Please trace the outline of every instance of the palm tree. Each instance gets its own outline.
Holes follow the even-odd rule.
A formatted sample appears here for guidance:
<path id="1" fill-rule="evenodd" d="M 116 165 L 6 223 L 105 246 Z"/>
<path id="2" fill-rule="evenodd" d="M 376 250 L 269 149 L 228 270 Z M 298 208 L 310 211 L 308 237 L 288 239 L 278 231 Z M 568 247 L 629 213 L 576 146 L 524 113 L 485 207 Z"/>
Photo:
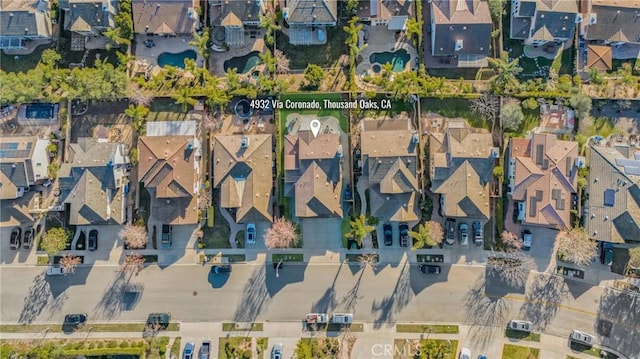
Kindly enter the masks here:
<path id="1" fill-rule="evenodd" d="M 224 106 L 228 104 L 232 97 L 224 90 L 219 88 L 216 83 L 208 82 L 205 89 L 206 97 L 206 102 L 209 107 L 214 108 L 216 107 L 222 110 Z"/>
<path id="2" fill-rule="evenodd" d="M 129 116 L 133 121 L 132 127 L 140 134 L 142 134 L 144 130 L 144 119 L 149 113 L 149 109 L 143 105 L 138 105 L 130 104 L 128 108 L 124 110 L 125 115 Z"/>
<path id="3" fill-rule="evenodd" d="M 202 31 L 202 36 L 195 32 L 193 35 L 193 40 L 189 41 L 189 45 L 196 47 L 199 54 L 201 56 L 205 59 L 205 63 L 206 65 L 209 55 L 209 50 L 208 46 L 210 35 L 210 31 L 208 27 L 205 27 Z"/>
<path id="4" fill-rule="evenodd" d="M 114 28 L 110 28 L 104 31 L 103 34 L 106 37 L 111 41 L 106 45 L 106 50 L 110 50 L 113 45 L 119 45 L 115 47 L 118 47 L 122 44 L 128 45 L 132 42 L 130 40 L 126 38 L 121 36 L 120 29 L 121 28 L 116 27 Z"/>
<path id="5" fill-rule="evenodd" d="M 502 93 L 508 93 L 516 91 L 519 83 L 516 77 L 523 69 L 518 65 L 519 59 L 515 59 L 510 61 L 506 52 L 503 52 L 501 58 L 498 59 L 494 58 L 488 58 L 489 64 L 497 73 L 491 78 L 492 87 L 495 92 Z"/>
<path id="6" fill-rule="evenodd" d="M 416 38 L 418 46 L 422 41 L 422 32 L 423 22 L 417 20 L 413 18 L 407 19 L 406 28 L 407 39 L 412 40 L 415 36 L 415 40 Z"/>
<path id="7" fill-rule="evenodd" d="M 192 89 L 188 87 L 184 87 L 179 89 L 177 93 L 172 94 L 172 98 L 176 101 L 176 103 L 182 105 L 182 112 L 187 112 L 189 105 L 194 106 L 199 102 L 196 99 L 192 97 Z"/>
<path id="8" fill-rule="evenodd" d="M 361 215 L 353 218 L 350 222 L 350 226 L 351 228 L 347 235 L 358 243 L 358 246 L 361 247 L 363 239 L 376 228 L 371 225 L 367 224 L 366 216 Z"/>
<path id="9" fill-rule="evenodd" d="M 276 71 L 276 60 L 268 49 L 267 51 L 266 49 L 265 53 L 259 55 L 260 60 L 265 64 L 269 75 L 274 75 Z"/>
<path id="10" fill-rule="evenodd" d="M 272 13 L 268 12 L 265 16 L 261 15 L 260 18 L 260 27 L 265 29 L 265 34 L 264 38 L 265 44 L 269 46 L 273 44 L 274 40 L 274 36 L 273 35 L 275 31 L 281 28 L 275 24 L 274 18 Z"/>
<path id="11" fill-rule="evenodd" d="M 431 247 L 438 245 L 442 241 L 442 237 L 443 233 L 436 228 L 434 226 L 431 221 L 426 223 L 420 224 L 417 232 L 413 231 L 408 232 L 409 236 L 414 239 L 414 245 L 412 246 L 412 250 L 416 250 L 422 248 L 426 246 Z"/>

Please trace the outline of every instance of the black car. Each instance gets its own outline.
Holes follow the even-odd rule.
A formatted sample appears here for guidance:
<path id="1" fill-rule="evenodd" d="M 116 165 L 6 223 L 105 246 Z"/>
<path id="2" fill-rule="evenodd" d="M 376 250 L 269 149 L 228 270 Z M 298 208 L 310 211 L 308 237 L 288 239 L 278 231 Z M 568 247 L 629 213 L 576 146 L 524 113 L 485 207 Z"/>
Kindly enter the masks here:
<path id="1" fill-rule="evenodd" d="M 87 249 L 90 251 L 94 251 L 97 250 L 98 246 L 98 231 L 94 229 L 89 232 Z"/>
<path id="2" fill-rule="evenodd" d="M 33 227 L 30 226 L 25 229 L 25 232 L 23 238 L 23 242 L 22 247 L 25 249 L 29 249 L 32 247 L 34 238 L 35 236 Z"/>
<path id="3" fill-rule="evenodd" d="M 21 245 L 21 235 L 22 233 L 20 228 L 18 227 L 14 227 L 11 232 L 10 239 L 10 249 L 15 250 L 19 249 Z"/>
<path id="4" fill-rule="evenodd" d="M 387 246 L 391 246 L 392 244 L 392 228 L 391 224 L 387 223 L 386 222 L 383 226 L 384 241 L 384 245 Z"/>
<path id="5" fill-rule="evenodd" d="M 146 324 L 149 326 L 158 326 L 162 329 L 166 329 L 170 323 L 171 315 L 170 313 L 151 313 L 148 317 Z"/>
<path id="6" fill-rule="evenodd" d="M 438 265 L 424 265 L 424 264 L 419 266 L 421 272 L 425 274 L 440 274 L 441 272 L 441 267 Z"/>
<path id="7" fill-rule="evenodd" d="M 409 229 L 408 224 L 404 222 L 403 222 L 399 224 L 399 234 L 400 246 L 403 247 L 408 247 L 409 243 L 409 234 L 408 236 Z"/>
<path id="8" fill-rule="evenodd" d="M 170 249 L 172 245 L 172 229 L 173 231 L 172 225 L 164 224 L 162 226 L 161 245 L 162 249 Z"/>
<path id="9" fill-rule="evenodd" d="M 455 233 L 456 223 L 455 219 L 449 218 L 448 218 L 445 223 L 446 238 L 445 241 L 447 244 L 451 245 L 455 244 Z"/>
<path id="10" fill-rule="evenodd" d="M 231 265 L 213 265 L 210 270 L 210 273 L 213 274 L 217 274 L 230 273 L 231 271 Z"/>
<path id="11" fill-rule="evenodd" d="M 86 323 L 87 319 L 87 314 L 69 314 L 65 316 L 63 325 L 68 327 L 81 328 Z"/>

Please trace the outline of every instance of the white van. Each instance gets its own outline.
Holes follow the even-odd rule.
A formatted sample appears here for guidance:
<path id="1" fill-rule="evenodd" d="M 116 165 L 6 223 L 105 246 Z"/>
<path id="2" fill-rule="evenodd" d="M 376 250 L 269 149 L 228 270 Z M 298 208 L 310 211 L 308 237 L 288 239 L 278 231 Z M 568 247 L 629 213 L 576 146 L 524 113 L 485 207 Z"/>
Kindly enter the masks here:
<path id="1" fill-rule="evenodd" d="M 333 323 L 344 324 L 349 324 L 353 322 L 353 314 L 349 313 L 334 313 L 331 318 L 331 322 Z"/>

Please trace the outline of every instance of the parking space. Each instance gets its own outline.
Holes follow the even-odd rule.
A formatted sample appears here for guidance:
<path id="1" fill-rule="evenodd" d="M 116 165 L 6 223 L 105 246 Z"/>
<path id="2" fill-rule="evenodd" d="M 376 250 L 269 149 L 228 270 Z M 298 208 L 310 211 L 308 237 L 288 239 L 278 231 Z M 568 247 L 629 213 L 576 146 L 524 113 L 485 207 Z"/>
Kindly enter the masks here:
<path id="1" fill-rule="evenodd" d="M 119 233 L 124 226 L 119 225 L 91 225 L 87 226 L 78 226 L 74 234 L 74 238 L 72 242 L 72 249 L 74 254 L 84 256 L 84 264 L 93 264 L 100 261 L 109 261 L 112 255 L 119 256 L 119 254 L 114 254 L 114 249 L 121 247 L 121 243 L 119 243 Z M 92 230 L 97 230 L 97 249 L 93 251 L 89 251 L 87 248 L 87 243 L 89 235 Z M 82 236 L 83 236 L 85 243 L 79 245 Z M 114 260 L 119 260 L 119 258 L 114 258 Z M 79 232 L 85 233 L 83 235 Z"/>
<path id="2" fill-rule="evenodd" d="M 459 218 L 445 218 L 443 225 L 445 240 L 445 247 L 477 248 L 482 251 L 483 247 L 482 243 L 476 245 L 474 242 L 476 236 L 476 232 L 479 230 L 479 236 L 484 242 L 484 227 L 487 223 L 487 220 L 483 219 Z M 453 235 L 454 244 L 450 244 L 452 234 Z M 474 223 L 479 223 L 479 227 L 477 229 Z M 450 232 L 452 228 L 454 232 Z M 466 231 L 466 235 L 462 234 Z M 448 238 L 450 242 L 446 242 Z"/>
<path id="3" fill-rule="evenodd" d="M 300 224 L 302 232 L 303 246 L 306 249 L 323 249 L 340 248 L 341 244 L 341 231 L 340 227 L 341 223 L 340 219 L 330 218 L 310 218 L 306 219 L 300 219 Z"/>

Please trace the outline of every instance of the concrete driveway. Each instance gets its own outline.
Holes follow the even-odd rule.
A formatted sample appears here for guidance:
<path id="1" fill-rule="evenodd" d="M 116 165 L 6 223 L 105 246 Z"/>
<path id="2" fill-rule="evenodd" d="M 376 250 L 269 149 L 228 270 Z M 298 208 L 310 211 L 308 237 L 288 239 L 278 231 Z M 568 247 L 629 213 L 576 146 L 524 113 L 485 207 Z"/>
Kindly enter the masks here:
<path id="1" fill-rule="evenodd" d="M 341 237 L 341 220 L 333 218 L 310 218 L 306 219 L 300 219 L 300 224 L 302 231 L 303 249 L 319 250 L 341 248 L 342 244 Z"/>

